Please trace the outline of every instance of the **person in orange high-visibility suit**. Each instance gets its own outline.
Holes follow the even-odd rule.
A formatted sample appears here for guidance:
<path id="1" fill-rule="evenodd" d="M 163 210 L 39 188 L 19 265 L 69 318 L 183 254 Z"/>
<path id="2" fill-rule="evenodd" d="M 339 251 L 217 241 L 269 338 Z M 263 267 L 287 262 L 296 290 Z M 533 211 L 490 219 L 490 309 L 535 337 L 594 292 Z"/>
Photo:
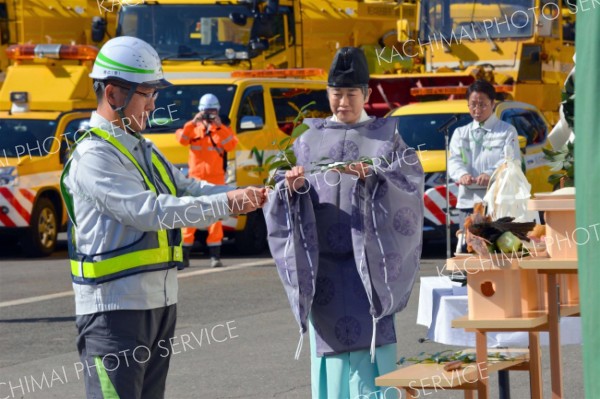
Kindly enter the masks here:
<path id="1" fill-rule="evenodd" d="M 190 147 L 189 156 L 189 177 L 204 180 L 210 183 L 220 185 L 225 184 L 224 158 L 227 152 L 233 151 L 238 142 L 238 140 L 234 132 L 228 127 L 222 123 L 219 117 L 220 104 L 216 96 L 212 94 L 206 94 L 201 97 L 197 113 L 192 120 L 187 122 L 182 129 L 176 130 L 176 137 L 180 144 Z M 218 221 L 208 227 L 208 236 L 206 242 L 211 260 L 211 267 L 221 267 L 220 250 L 223 237 L 222 223 Z M 190 253 L 194 240 L 196 228 L 183 228 L 183 253 L 184 259 L 182 268 L 189 266 Z"/>

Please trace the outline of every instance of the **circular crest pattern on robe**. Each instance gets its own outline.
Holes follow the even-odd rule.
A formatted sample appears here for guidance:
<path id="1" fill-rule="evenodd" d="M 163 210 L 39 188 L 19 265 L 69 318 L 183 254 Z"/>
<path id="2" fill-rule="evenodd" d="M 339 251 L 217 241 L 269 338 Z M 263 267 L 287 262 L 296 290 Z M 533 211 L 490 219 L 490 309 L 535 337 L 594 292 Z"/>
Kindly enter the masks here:
<path id="1" fill-rule="evenodd" d="M 400 274 L 400 266 L 404 260 L 402 255 L 396 252 L 391 252 L 393 253 L 389 253 L 384 262 L 383 260 L 379 262 L 379 269 L 381 278 L 388 282 L 394 282 L 399 278 Z"/>
<path id="2" fill-rule="evenodd" d="M 317 280 L 316 287 L 317 287 L 314 300 L 316 304 L 320 306 L 324 306 L 330 303 L 333 298 L 335 294 L 335 287 L 331 279 L 327 277 L 318 277 Z"/>
<path id="3" fill-rule="evenodd" d="M 409 235 L 413 235 L 417 232 L 418 224 L 417 215 L 411 208 L 405 207 L 397 211 L 395 215 L 394 214 L 393 225 L 394 229 L 403 235 L 407 236 Z"/>
<path id="4" fill-rule="evenodd" d="M 335 223 L 328 228 L 327 233 L 327 243 L 332 252 L 340 253 L 344 253 L 352 250 L 352 243 L 350 239 L 350 226 L 344 223 Z"/>
<path id="5" fill-rule="evenodd" d="M 351 316 L 344 316 L 337 321 L 335 325 L 335 336 L 342 344 L 347 345 L 351 345 L 355 343 L 359 338 L 361 334 L 362 330 L 361 325 L 357 319 Z"/>
<path id="6" fill-rule="evenodd" d="M 330 158 L 334 161 L 351 161 L 359 159 L 359 150 L 358 146 L 354 141 L 346 140 L 335 145 L 330 149 L 329 154 Z"/>
<path id="7" fill-rule="evenodd" d="M 395 121 L 371 119 L 352 125 L 348 125 L 327 120 L 304 119 L 309 129 L 295 141 L 294 149 L 299 163 L 316 176 L 307 177 L 311 184 L 309 195 L 296 195 L 286 203 L 279 198 L 268 202 L 264 211 L 269 231 L 269 245 L 275 257 L 287 249 L 300 258 L 295 268 L 314 268 L 314 295 L 303 304 L 314 304 L 305 311 L 310 311 L 315 329 L 318 356 L 369 348 L 372 337 L 373 318 L 380 319 L 376 331 L 376 343 L 382 345 L 395 341 L 394 330 L 388 328 L 386 318 L 392 319 L 390 315 L 404 308 L 418 272 L 423 216 L 423 179 L 422 168 L 409 165 L 401 160 L 419 163 L 413 150 L 409 150 L 395 130 Z M 324 184 L 323 172 L 313 166 L 326 158 L 336 161 L 356 161 L 361 157 L 374 158 L 382 155 L 386 156 L 373 175 L 361 182 L 353 174 L 341 174 L 337 171 L 328 172 L 329 185 Z M 307 230 L 294 227 L 300 220 L 296 215 L 301 215 L 302 225 L 315 229 L 316 235 L 307 235 Z M 308 286 L 296 291 L 282 279 L 288 295 L 300 295 Z M 289 300 L 300 324 L 307 314 L 298 315 L 295 301 Z M 311 243 L 312 237 L 317 237 L 316 251 L 304 254 L 304 248 L 315 249 Z M 299 273 L 299 279 L 304 279 L 304 273 Z M 295 232 L 304 232 L 304 238 Z"/>

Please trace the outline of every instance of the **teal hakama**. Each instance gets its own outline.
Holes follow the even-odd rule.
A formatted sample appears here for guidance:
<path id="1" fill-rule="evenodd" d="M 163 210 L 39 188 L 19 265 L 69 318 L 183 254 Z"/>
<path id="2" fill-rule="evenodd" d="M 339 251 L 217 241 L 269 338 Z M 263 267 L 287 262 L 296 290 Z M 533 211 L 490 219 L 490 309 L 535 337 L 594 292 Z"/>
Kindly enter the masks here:
<path id="1" fill-rule="evenodd" d="M 396 343 L 376 347 L 375 363 L 371 363 L 371 355 L 368 349 L 355 351 L 332 355 L 317 356 L 314 327 L 309 318 L 309 328 L 311 360 L 312 399 L 395 399 L 399 397 L 397 388 L 391 387 L 378 387 L 373 383 L 377 377 L 396 370 Z"/>

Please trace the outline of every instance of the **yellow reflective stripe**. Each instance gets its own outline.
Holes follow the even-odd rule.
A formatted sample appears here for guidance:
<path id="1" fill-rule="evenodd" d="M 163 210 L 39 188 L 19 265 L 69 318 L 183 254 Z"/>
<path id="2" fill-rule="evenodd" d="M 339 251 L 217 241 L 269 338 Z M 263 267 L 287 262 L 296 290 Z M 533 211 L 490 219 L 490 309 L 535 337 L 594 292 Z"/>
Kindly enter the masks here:
<path id="1" fill-rule="evenodd" d="M 182 261 L 183 257 L 182 252 L 180 247 L 174 247 L 173 256 L 171 256 L 171 247 L 158 248 L 138 251 L 121 255 L 108 259 L 95 262 L 83 262 L 75 260 L 71 260 L 71 272 L 75 277 L 92 278 L 99 278 L 138 267 L 174 261 Z M 80 274 L 83 270 L 83 275 Z"/>
<path id="2" fill-rule="evenodd" d="M 153 164 L 157 169 L 160 175 L 162 180 L 167 187 L 171 193 L 172 195 L 176 195 L 176 189 L 167 172 L 163 164 L 153 152 L 152 155 L 152 162 Z"/>
<path id="3" fill-rule="evenodd" d="M 157 193 L 157 189 L 152 183 L 142 168 L 137 161 L 129 151 L 117 140 L 107 132 L 101 129 L 95 128 L 90 130 L 113 145 L 134 164 L 139 171 L 147 185 L 154 193 Z"/>
<path id="4" fill-rule="evenodd" d="M 157 189 L 152 183 L 143 169 L 127 148 L 126 148 L 108 132 L 98 128 L 93 128 L 91 131 L 107 141 L 114 146 L 134 164 L 142 176 L 150 190 L 157 194 Z M 165 180 L 166 172 L 163 166 L 158 162 L 159 166 L 154 161 L 158 161 L 153 153 L 153 161 L 165 183 L 171 191 L 176 191 L 172 183 L 168 177 Z M 157 232 L 158 234 L 159 247 L 168 246 L 168 241 L 166 231 L 161 230 Z"/>
<path id="5" fill-rule="evenodd" d="M 100 356 L 95 356 L 94 358 L 97 374 L 99 378 L 101 391 L 104 399 L 120 399 L 118 394 L 108 375 Z"/>
<path id="6" fill-rule="evenodd" d="M 71 271 L 73 276 L 92 279 L 99 278 L 139 267 L 173 261 L 183 261 L 183 256 L 180 242 L 176 247 L 170 247 L 168 240 L 167 233 L 164 229 L 156 232 L 158 240 L 158 248 L 136 251 L 118 256 L 108 259 L 95 262 L 83 262 L 75 260 L 71 260 Z M 94 128 L 90 130 L 98 136 L 104 139 L 116 148 L 131 161 L 140 173 L 149 189 L 157 195 L 158 191 L 152 183 L 145 172 L 130 152 L 117 140 L 107 132 L 101 129 Z M 152 157 L 152 163 L 157 169 L 163 181 L 172 194 L 176 196 L 176 189 L 164 166 L 153 152 Z"/>

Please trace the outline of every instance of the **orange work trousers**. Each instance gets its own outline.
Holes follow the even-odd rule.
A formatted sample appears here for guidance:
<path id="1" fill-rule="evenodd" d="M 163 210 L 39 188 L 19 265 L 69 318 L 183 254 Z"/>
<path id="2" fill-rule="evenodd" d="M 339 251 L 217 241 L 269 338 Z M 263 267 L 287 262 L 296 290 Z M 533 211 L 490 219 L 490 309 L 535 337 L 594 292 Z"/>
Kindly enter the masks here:
<path id="1" fill-rule="evenodd" d="M 208 235 L 206 241 L 207 246 L 220 246 L 224 237 L 222 225 L 221 221 L 218 221 L 208 227 Z M 194 242 L 195 233 L 197 229 L 193 227 L 182 228 L 183 242 L 183 246 L 192 246 Z M 225 176 L 223 172 L 223 175 L 201 177 L 196 175 L 190 177 L 196 179 L 202 179 L 212 184 L 221 185 L 225 185 Z"/>
<path id="2" fill-rule="evenodd" d="M 223 230 L 221 220 L 208 227 L 208 235 L 206 241 L 207 246 L 220 246 L 222 242 L 223 236 Z M 196 228 L 192 227 L 183 228 L 183 246 L 193 246 Z"/>

